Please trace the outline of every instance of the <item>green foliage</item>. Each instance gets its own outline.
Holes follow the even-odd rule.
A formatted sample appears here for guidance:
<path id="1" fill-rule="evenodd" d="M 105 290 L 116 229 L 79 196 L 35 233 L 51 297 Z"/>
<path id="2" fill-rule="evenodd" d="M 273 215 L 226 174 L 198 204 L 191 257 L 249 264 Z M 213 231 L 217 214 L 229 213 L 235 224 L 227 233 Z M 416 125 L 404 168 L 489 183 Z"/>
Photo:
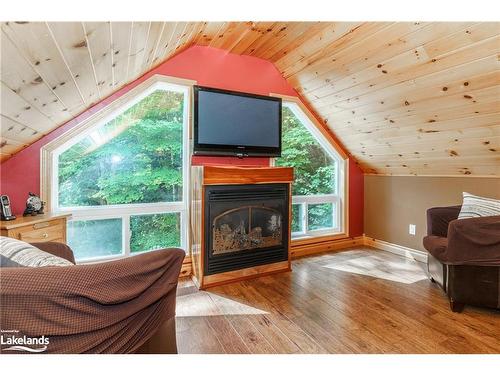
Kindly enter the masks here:
<path id="1" fill-rule="evenodd" d="M 61 154 L 59 161 L 59 201 L 61 206 L 87 206 L 140 203 L 169 202 L 182 200 L 182 154 L 183 94 L 164 91 L 156 91 Z"/>
<path id="2" fill-rule="evenodd" d="M 294 182 L 292 190 L 292 194 L 296 196 L 303 196 L 335 193 L 336 189 L 335 183 L 336 163 L 324 150 L 313 136 L 288 107 L 283 107 L 282 157 L 276 160 L 276 165 L 294 167 Z M 309 205 L 308 219 L 310 230 L 331 227 L 332 223 L 332 204 L 327 204 Z M 292 213 L 292 232 L 301 232 L 301 212 L 299 212 L 299 205 L 294 205 Z"/>
<path id="3" fill-rule="evenodd" d="M 288 107 L 283 107 L 283 120 L 282 157 L 276 160 L 276 166 L 287 166 L 294 167 L 294 172 L 295 178 L 292 191 L 293 195 L 307 195 L 330 194 L 335 192 L 335 187 L 334 178 L 336 166 L 335 162 L 324 150 L 308 130 L 299 120 Z"/>
<path id="4" fill-rule="evenodd" d="M 292 232 L 302 232 L 303 230 L 301 223 L 302 225 L 301 215 L 302 217 L 302 205 L 297 204 L 293 204 L 295 205 L 292 205 L 292 223 L 291 228 Z"/>
<path id="5" fill-rule="evenodd" d="M 98 257 L 116 255 L 121 254 L 122 248 L 122 220 L 118 218 L 113 219 L 76 221 L 68 222 L 68 244 L 72 249 L 77 260 Z"/>
<path id="6" fill-rule="evenodd" d="M 333 207 L 332 203 L 325 203 L 321 204 L 308 204 L 308 224 L 309 230 L 314 230 L 327 228 L 331 228 L 333 224 Z"/>
<path id="7" fill-rule="evenodd" d="M 130 245 L 131 252 L 140 252 L 145 250 L 156 249 L 180 246 L 180 215 L 177 213 L 169 213 L 167 214 L 158 214 L 150 215 L 132 216 L 130 220 L 130 226 L 132 234 Z"/>
<path id="8" fill-rule="evenodd" d="M 182 200 L 183 94 L 165 91 L 156 91 L 92 133 L 60 155 L 59 160 L 59 205 L 64 206 L 97 206 L 142 203 L 173 202 Z M 75 247 L 78 258 L 121 253 L 122 219 L 74 222 L 74 229 L 68 232 L 69 241 Z M 132 216 L 130 222 L 132 235 L 130 245 L 133 252 L 165 247 L 180 246 L 180 218 L 178 213 L 167 214 Z"/>

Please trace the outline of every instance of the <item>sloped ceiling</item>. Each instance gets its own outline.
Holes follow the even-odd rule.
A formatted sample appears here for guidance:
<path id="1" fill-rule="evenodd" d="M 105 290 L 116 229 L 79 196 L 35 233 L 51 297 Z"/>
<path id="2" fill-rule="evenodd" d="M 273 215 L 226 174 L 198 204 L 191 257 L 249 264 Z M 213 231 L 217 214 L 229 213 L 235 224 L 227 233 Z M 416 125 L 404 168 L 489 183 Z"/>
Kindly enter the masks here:
<path id="1" fill-rule="evenodd" d="M 1 25 L 1 156 L 4 160 L 93 104 L 175 54 L 195 44 L 225 49 L 233 53 L 251 55 L 271 61 L 318 115 L 334 132 L 366 173 L 408 175 L 500 175 L 500 75 L 499 71 L 500 23 L 417 23 L 221 22 L 115 22 L 80 23 L 8 22 Z"/>

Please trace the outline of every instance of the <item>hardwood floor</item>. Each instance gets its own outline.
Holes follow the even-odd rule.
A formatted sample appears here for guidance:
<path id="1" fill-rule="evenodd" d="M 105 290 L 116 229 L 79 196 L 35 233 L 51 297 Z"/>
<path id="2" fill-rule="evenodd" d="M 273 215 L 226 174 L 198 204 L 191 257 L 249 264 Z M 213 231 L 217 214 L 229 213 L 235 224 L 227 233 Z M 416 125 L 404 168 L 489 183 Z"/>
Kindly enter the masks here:
<path id="1" fill-rule="evenodd" d="M 500 311 L 468 307 L 461 314 L 450 312 L 447 298 L 437 285 L 427 279 L 423 264 L 386 252 L 365 248 L 357 248 L 334 253 L 327 253 L 293 261 L 293 271 L 212 288 L 206 291 L 198 291 L 189 279 L 182 281 L 179 286 L 177 304 L 177 340 L 179 353 L 500 353 Z"/>

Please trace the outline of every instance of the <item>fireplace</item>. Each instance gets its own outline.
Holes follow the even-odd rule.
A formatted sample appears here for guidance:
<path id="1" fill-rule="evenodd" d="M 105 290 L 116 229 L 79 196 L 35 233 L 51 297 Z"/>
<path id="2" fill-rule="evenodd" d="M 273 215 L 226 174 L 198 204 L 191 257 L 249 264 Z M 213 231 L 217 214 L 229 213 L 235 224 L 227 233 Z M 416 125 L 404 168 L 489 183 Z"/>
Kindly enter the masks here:
<path id="1" fill-rule="evenodd" d="M 205 190 L 205 242 L 206 246 L 204 275 L 209 275 L 288 260 L 288 250 L 289 184 L 260 184 L 258 185 L 221 185 L 207 186 Z"/>
<path id="2" fill-rule="evenodd" d="M 286 167 L 245 167 L 223 166 L 192 166 L 191 171 L 190 198 L 190 247 L 193 281 L 201 289 L 245 279 L 281 272 L 291 271 L 289 246 L 290 242 L 290 214 L 291 210 L 290 193 L 293 180 L 293 169 Z"/>

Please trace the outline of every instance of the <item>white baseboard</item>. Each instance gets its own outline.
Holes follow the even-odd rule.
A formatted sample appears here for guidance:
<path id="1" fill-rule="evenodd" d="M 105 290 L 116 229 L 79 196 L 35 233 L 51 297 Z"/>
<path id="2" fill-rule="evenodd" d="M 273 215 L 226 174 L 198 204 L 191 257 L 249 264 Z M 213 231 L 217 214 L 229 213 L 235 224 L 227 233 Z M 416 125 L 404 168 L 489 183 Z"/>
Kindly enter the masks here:
<path id="1" fill-rule="evenodd" d="M 413 259 L 420 262 L 427 263 L 427 253 L 422 251 L 391 243 L 384 241 L 375 239 L 370 237 L 364 236 L 364 245 L 367 246 L 386 251 L 409 258 Z"/>

